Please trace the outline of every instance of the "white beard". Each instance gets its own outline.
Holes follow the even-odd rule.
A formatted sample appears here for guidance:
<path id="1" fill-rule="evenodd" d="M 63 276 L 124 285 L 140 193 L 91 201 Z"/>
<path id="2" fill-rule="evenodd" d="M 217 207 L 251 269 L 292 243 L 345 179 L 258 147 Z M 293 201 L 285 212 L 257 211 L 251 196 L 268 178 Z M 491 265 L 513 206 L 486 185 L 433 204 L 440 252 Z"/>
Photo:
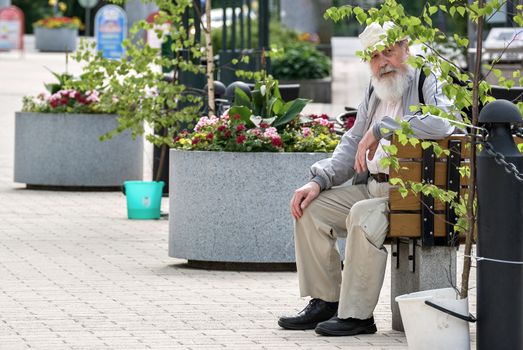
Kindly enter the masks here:
<path id="1" fill-rule="evenodd" d="M 414 77 L 414 69 L 409 65 L 406 66 L 404 71 L 398 69 L 395 74 L 389 77 L 378 77 L 372 74 L 371 81 L 374 88 L 374 91 L 379 99 L 383 101 L 390 102 L 399 101 L 407 90 L 410 84 L 411 79 Z M 389 68 L 384 71 L 391 71 L 391 69 Z"/>

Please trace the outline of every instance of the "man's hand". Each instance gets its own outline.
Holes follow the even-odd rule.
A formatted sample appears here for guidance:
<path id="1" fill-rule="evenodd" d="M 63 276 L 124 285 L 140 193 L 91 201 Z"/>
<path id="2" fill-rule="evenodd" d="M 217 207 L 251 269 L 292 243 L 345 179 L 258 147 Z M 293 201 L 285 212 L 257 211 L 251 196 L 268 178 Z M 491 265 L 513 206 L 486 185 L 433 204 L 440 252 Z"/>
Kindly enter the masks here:
<path id="1" fill-rule="evenodd" d="M 372 160 L 376 151 L 378 145 L 378 141 L 375 137 L 373 133 L 371 127 L 365 134 L 359 143 L 355 159 L 355 170 L 358 174 L 367 170 L 366 159 L 366 153 L 369 149 L 368 159 Z"/>
<path id="2" fill-rule="evenodd" d="M 297 219 L 301 217 L 305 208 L 310 204 L 310 202 L 318 196 L 321 190 L 319 184 L 315 182 L 311 181 L 305 185 L 295 191 L 290 204 L 291 213 L 294 218 Z"/>

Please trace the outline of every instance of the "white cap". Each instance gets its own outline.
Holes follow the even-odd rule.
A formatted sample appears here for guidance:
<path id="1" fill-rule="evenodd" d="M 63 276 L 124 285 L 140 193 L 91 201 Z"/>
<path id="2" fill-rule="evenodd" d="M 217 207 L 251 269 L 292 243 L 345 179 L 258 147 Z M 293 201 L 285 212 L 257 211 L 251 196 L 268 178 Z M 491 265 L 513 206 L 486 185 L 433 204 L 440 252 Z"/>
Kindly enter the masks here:
<path id="1" fill-rule="evenodd" d="M 387 31 L 391 29 L 395 26 L 393 22 L 388 21 L 383 24 L 383 26 L 376 22 L 374 22 L 367 26 L 363 32 L 359 36 L 363 49 L 366 50 L 374 47 L 380 44 L 384 45 L 386 42 Z"/>

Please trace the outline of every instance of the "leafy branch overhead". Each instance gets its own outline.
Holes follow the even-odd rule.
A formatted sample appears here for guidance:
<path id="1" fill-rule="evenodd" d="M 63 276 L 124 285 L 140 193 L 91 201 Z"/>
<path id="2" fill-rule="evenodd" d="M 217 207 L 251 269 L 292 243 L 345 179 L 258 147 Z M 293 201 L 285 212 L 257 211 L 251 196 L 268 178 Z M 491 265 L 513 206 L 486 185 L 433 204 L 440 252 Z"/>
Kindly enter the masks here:
<path id="1" fill-rule="evenodd" d="M 200 95 L 187 90 L 179 80 L 178 72 L 204 73 L 202 67 L 196 63 L 204 53 L 192 34 L 186 31 L 182 19 L 186 10 L 190 11 L 193 2 L 189 0 L 178 0 L 176 4 L 169 0 L 153 0 L 160 10 L 153 23 L 142 21 L 134 25 L 130 31 L 131 38 L 124 41 L 126 56 L 119 60 L 112 60 L 102 57 L 101 53 L 95 51 L 95 44 L 82 41 L 73 58 L 84 63 L 80 89 L 85 90 L 99 90 L 104 92 L 101 96 L 101 104 L 112 105 L 114 110 L 119 116 L 119 124 L 116 129 L 106 134 L 104 138 L 109 138 L 115 133 L 130 130 L 134 136 L 145 133 L 145 125 L 149 125 L 157 133 L 148 133 L 145 138 L 157 145 L 173 145 L 173 134 L 182 126 L 191 126 L 201 110 L 202 100 Z M 151 47 L 139 34 L 141 29 L 155 34 L 160 42 L 167 43 L 170 54 L 164 55 L 161 48 Z M 111 1 L 117 3 L 122 1 Z"/>

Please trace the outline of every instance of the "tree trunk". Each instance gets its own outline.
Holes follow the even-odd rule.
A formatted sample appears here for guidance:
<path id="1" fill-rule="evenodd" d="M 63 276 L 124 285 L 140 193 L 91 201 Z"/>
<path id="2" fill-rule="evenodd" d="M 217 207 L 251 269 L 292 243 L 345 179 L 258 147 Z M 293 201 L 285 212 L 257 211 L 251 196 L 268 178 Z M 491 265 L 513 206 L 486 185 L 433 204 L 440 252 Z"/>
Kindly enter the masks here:
<path id="1" fill-rule="evenodd" d="M 476 141 L 477 129 L 471 129 L 472 134 L 470 150 L 470 177 L 468 182 L 469 190 L 469 196 L 467 202 L 467 214 L 468 228 L 466 236 L 464 264 L 463 268 L 461 289 L 460 294 L 461 298 L 466 298 L 468 295 L 470 270 L 471 266 L 471 258 L 472 246 L 474 241 L 475 221 L 474 205 L 476 194 L 476 149 L 477 143 Z M 483 28 L 484 22 L 484 16 L 478 18 L 476 42 L 476 52 L 474 66 L 472 105 L 472 126 L 478 126 L 479 104 L 479 88 L 481 69 L 481 60 Z M 484 8 L 484 0 L 479 0 L 478 4 L 480 8 Z"/>
<path id="2" fill-rule="evenodd" d="M 212 44 L 211 31 L 211 0 L 207 0 L 205 9 L 206 15 L 205 36 L 206 40 L 207 62 L 207 73 L 206 71 L 207 80 L 208 92 L 207 90 L 208 98 L 208 104 L 209 116 L 215 115 L 214 83 L 214 78 L 213 74 L 214 70 L 214 56 Z"/>

